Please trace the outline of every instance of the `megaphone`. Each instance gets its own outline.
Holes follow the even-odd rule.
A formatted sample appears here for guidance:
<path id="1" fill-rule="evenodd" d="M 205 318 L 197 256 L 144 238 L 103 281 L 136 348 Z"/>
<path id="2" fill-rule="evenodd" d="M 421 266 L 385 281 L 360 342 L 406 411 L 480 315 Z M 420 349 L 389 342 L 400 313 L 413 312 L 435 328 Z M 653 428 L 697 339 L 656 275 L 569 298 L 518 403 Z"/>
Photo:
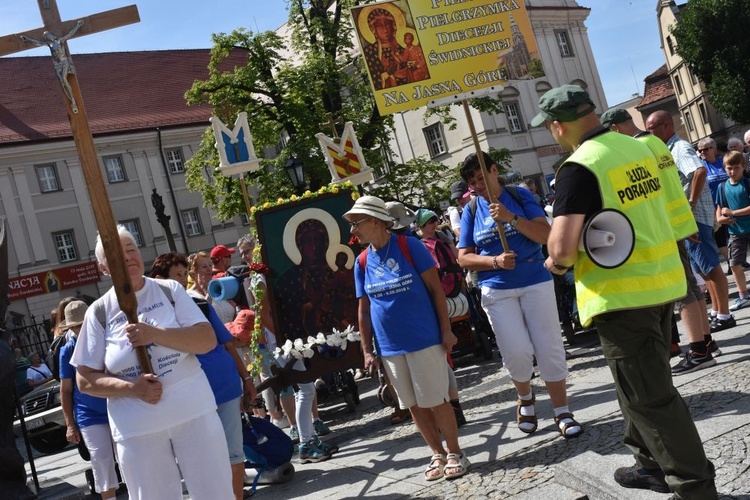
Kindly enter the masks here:
<path id="1" fill-rule="evenodd" d="M 628 218 L 620 211 L 613 209 L 605 209 L 598 212 L 588 220 L 584 227 L 579 244 L 579 250 L 584 251 L 594 264 L 605 269 L 613 269 L 619 267 L 627 261 L 634 250 L 635 240 L 634 228 Z"/>

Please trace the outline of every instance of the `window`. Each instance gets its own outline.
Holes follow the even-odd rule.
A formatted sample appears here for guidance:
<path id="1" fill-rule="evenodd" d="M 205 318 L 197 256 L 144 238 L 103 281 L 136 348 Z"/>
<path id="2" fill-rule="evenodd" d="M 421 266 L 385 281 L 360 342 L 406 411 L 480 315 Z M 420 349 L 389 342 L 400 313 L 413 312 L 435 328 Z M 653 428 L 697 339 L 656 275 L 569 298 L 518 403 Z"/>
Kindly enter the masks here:
<path id="1" fill-rule="evenodd" d="M 129 220 L 120 221 L 119 223 L 127 229 L 133 236 L 135 240 L 138 247 L 143 247 L 144 243 L 141 232 L 140 228 L 140 224 L 138 219 L 131 219 Z"/>
<path id="2" fill-rule="evenodd" d="M 671 56 L 674 56 L 675 54 L 675 50 L 673 41 L 671 37 L 669 35 L 666 39 L 669 50 Z"/>
<path id="3" fill-rule="evenodd" d="M 442 130 L 439 123 L 427 127 L 423 130 L 427 142 L 431 157 L 436 157 L 447 152 L 445 145 L 445 142 Z"/>
<path id="4" fill-rule="evenodd" d="M 561 56 L 564 57 L 569 57 L 573 56 L 572 47 L 570 43 L 567 31 L 563 30 L 555 30 L 554 34 L 559 47 Z"/>
<path id="5" fill-rule="evenodd" d="M 250 224 L 250 220 L 248 215 L 244 212 L 240 214 L 240 216 L 241 222 L 243 226 L 248 225 Z"/>
<path id="6" fill-rule="evenodd" d="M 107 174 L 108 181 L 111 183 L 123 182 L 127 180 L 125 175 L 125 171 L 123 165 L 123 161 L 121 156 L 104 157 L 104 163 Z"/>
<path id="7" fill-rule="evenodd" d="M 182 152 L 181 148 L 171 149 L 165 150 L 165 153 L 170 173 L 175 174 L 184 172 L 184 164 Z"/>
<path id="8" fill-rule="evenodd" d="M 189 210 L 185 210 L 181 212 L 183 223 L 185 227 L 186 232 L 188 236 L 196 236 L 202 234 L 202 230 L 199 217 L 198 210 L 196 209 L 191 209 Z"/>
<path id="9" fill-rule="evenodd" d="M 706 109 L 704 104 L 700 103 L 698 104 L 701 117 L 703 123 L 708 123 L 708 119 Z"/>
<path id="10" fill-rule="evenodd" d="M 60 187 L 57 175 L 55 164 L 47 164 L 45 165 L 41 165 L 35 166 L 37 178 L 39 183 L 41 193 L 51 192 L 60 190 Z"/>
<path id="11" fill-rule="evenodd" d="M 512 133 L 523 132 L 523 127 L 521 118 L 517 103 L 507 103 L 505 106 L 506 116 L 508 123 L 509 128 Z"/>
<path id="12" fill-rule="evenodd" d="M 66 262 L 73 261 L 78 259 L 75 243 L 72 230 L 53 234 L 53 238 L 58 256 L 59 262 Z"/>
<path id="13" fill-rule="evenodd" d="M 682 86 L 681 81 L 678 75 L 675 75 L 674 78 L 675 86 L 677 90 L 678 94 L 682 95 L 683 94 L 683 90 Z"/>
<path id="14" fill-rule="evenodd" d="M 693 85 L 697 85 L 698 83 L 697 79 L 695 75 L 692 70 L 688 69 L 688 73 L 690 77 L 691 81 Z"/>
<path id="15" fill-rule="evenodd" d="M 694 131 L 694 126 L 690 112 L 685 112 L 685 121 L 688 127 L 689 131 Z"/>

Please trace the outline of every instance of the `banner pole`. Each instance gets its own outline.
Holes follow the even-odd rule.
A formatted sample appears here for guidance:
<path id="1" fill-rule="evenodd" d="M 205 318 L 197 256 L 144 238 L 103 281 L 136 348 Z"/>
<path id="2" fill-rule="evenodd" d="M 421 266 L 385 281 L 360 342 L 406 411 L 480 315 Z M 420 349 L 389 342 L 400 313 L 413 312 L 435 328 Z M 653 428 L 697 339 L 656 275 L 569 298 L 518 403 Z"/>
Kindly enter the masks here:
<path id="1" fill-rule="evenodd" d="M 481 170 L 482 178 L 486 187 L 490 203 L 497 202 L 500 193 L 493 192 L 493 186 L 488 181 L 489 176 L 477 135 L 472 116 L 469 107 L 467 99 L 462 99 L 462 105 L 466 115 L 467 120 Z M 497 229 L 504 253 L 507 253 L 511 251 L 508 244 L 503 225 L 497 223 Z"/>

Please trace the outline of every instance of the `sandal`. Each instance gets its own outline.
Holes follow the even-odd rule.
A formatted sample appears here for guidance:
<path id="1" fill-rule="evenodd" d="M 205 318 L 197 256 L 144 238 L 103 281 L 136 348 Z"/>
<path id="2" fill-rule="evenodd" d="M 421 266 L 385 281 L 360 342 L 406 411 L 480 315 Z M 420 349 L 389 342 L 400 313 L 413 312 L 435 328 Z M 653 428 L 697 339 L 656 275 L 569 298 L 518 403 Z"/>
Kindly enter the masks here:
<path id="1" fill-rule="evenodd" d="M 584 432 L 582 427 L 574 418 L 572 413 L 563 413 L 554 418 L 555 423 L 559 431 L 564 438 L 567 439 L 575 438 L 579 436 Z M 566 432 L 568 428 L 579 426 L 579 431 L 569 434 Z M 561 422 L 565 420 L 569 420 L 568 422 Z M 562 423 L 562 427 L 560 424 Z"/>
<path id="2" fill-rule="evenodd" d="M 535 404 L 535 395 L 532 395 L 531 400 L 526 401 L 519 398 L 517 401 L 517 422 L 519 425 L 519 430 L 525 433 L 530 434 L 536 431 L 538 427 L 538 420 L 536 414 L 527 416 L 521 414 L 521 408 L 524 407 L 531 406 Z M 533 427 L 526 429 L 520 426 L 523 423 L 529 423 L 533 425 Z"/>
<path id="3" fill-rule="evenodd" d="M 455 465 L 446 463 L 444 467 L 444 476 L 446 480 L 454 479 L 462 476 L 466 474 L 471 464 L 464 454 L 449 453 L 447 456 L 447 461 L 456 461 Z M 449 470 L 453 470 L 453 472 L 449 472 Z"/>
<path id="4" fill-rule="evenodd" d="M 411 418 L 411 412 L 407 409 L 396 409 L 390 417 L 390 421 L 391 425 L 396 425 L 405 422 Z"/>
<path id="5" fill-rule="evenodd" d="M 436 454 L 431 457 L 431 460 L 427 468 L 424 472 L 424 477 L 426 481 L 434 481 L 440 479 L 444 477 L 444 469 L 447 463 L 447 459 L 445 455 L 441 454 Z M 433 475 L 428 475 L 433 471 L 437 470 L 439 474 Z"/>

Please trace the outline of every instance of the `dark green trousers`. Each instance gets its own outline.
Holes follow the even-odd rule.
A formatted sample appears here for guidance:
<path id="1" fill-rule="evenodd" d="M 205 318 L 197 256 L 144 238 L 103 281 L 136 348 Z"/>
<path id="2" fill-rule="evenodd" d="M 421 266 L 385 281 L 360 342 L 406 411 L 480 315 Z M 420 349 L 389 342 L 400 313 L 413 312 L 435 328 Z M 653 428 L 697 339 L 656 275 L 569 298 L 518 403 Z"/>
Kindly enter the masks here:
<path id="1" fill-rule="evenodd" d="M 669 359 L 671 331 L 672 304 L 606 313 L 595 317 L 594 321 L 600 337 L 603 352 L 612 373 L 625 425 L 624 443 L 634 453 L 637 465 L 643 468 L 661 468 L 672 491 L 684 499 L 717 499 L 714 466 L 706 457 L 700 437 L 685 403 L 673 384 Z"/>

